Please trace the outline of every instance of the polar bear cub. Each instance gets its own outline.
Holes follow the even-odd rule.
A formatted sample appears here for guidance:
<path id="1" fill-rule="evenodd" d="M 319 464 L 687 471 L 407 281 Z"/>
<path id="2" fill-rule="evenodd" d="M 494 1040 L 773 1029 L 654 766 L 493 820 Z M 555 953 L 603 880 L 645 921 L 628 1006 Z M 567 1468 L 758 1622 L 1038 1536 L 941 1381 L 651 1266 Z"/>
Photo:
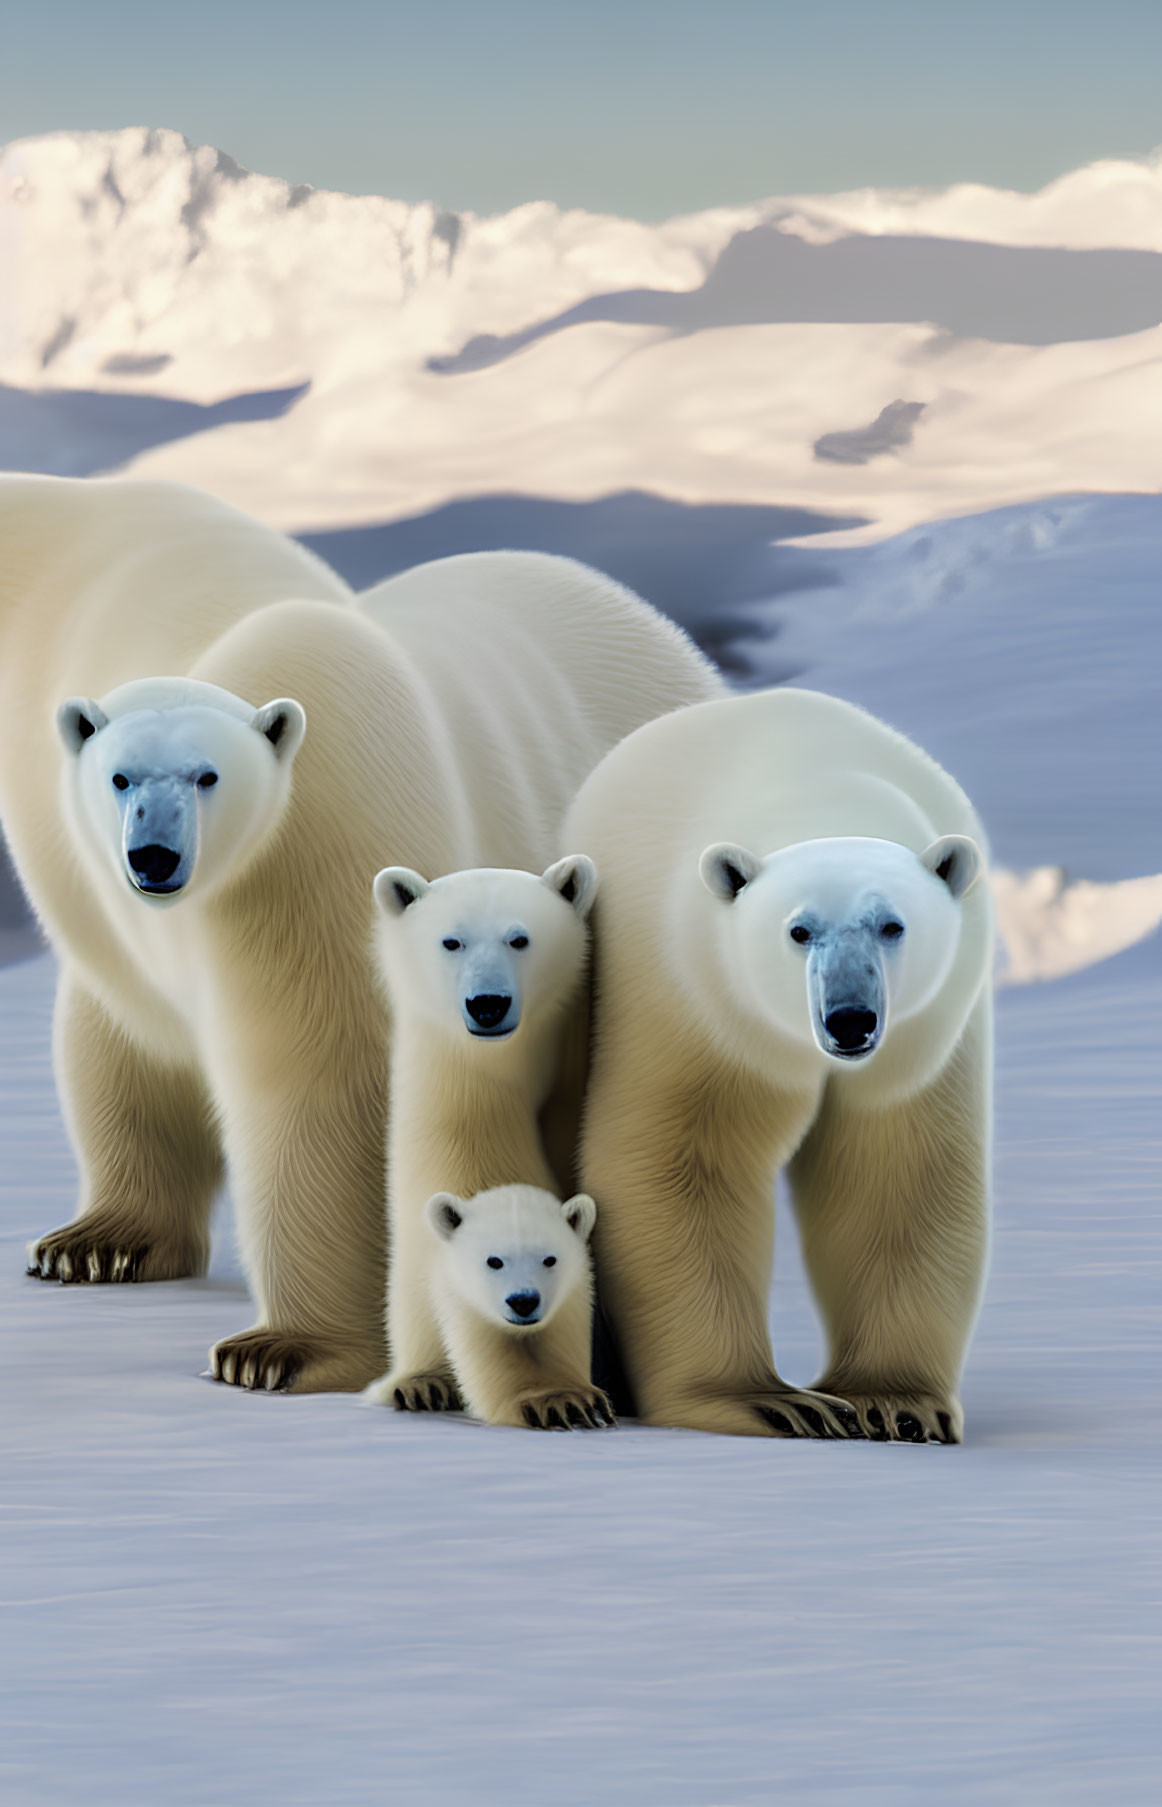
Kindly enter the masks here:
<path id="1" fill-rule="evenodd" d="M 393 1049 L 389 1112 L 387 1178 L 390 1259 L 387 1295 L 387 1331 L 392 1370 L 369 1390 L 370 1396 L 401 1410 L 454 1408 L 459 1402 L 428 1281 L 437 1246 L 423 1217 L 428 1197 L 446 1190 L 464 1198 L 509 1184 L 556 1192 L 569 1184 L 580 1104 L 586 1024 L 587 919 L 597 887 L 596 869 L 586 856 L 568 856 L 540 875 L 509 869 L 466 870 L 428 882 L 405 867 L 386 868 L 375 879 L 377 959 L 392 1013 Z M 551 1113 L 571 1125 L 554 1169 L 541 1129 Z M 515 1359 L 514 1400 L 527 1363 Z"/>
<path id="2" fill-rule="evenodd" d="M 461 1397 L 470 1413 L 489 1422 L 547 1429 L 598 1428 L 615 1422 L 609 1399 L 589 1381 L 593 1291 L 588 1246 L 596 1215 L 595 1201 L 583 1193 L 562 1202 L 546 1190 L 526 1185 L 511 1185 L 485 1190 L 468 1200 L 444 1191 L 429 1198 L 423 1214 L 437 1254 L 429 1272 L 432 1305 Z"/>

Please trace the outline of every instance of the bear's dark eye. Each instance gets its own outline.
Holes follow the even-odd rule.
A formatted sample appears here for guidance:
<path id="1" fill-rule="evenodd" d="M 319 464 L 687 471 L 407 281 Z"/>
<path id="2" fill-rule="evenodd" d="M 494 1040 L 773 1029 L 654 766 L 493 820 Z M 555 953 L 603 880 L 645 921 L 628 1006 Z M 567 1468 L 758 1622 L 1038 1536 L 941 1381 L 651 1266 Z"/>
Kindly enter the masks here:
<path id="1" fill-rule="evenodd" d="M 130 782 L 126 776 L 120 773 L 115 773 L 112 779 L 113 786 L 120 791 L 124 791 L 128 788 Z"/>
<path id="2" fill-rule="evenodd" d="M 448 937 L 443 940 L 442 944 L 444 948 L 449 951 L 455 951 L 461 948 L 461 942 L 457 939 L 452 937 Z"/>
<path id="3" fill-rule="evenodd" d="M 529 936 L 522 934 L 511 936 L 509 944 L 514 950 L 522 950 L 529 945 Z"/>
<path id="4" fill-rule="evenodd" d="M 207 771 L 200 775 L 197 781 L 198 787 L 207 789 L 213 787 L 218 781 L 218 774 L 213 771 Z"/>
<path id="5" fill-rule="evenodd" d="M 796 924 L 789 931 L 791 939 L 798 944 L 805 945 L 811 940 L 811 930 L 803 924 Z"/>
<path id="6" fill-rule="evenodd" d="M 494 1256 L 487 1258 L 487 1265 L 490 1269 L 499 1270 L 503 1268 L 504 1262 L 499 1258 Z"/>
<path id="7" fill-rule="evenodd" d="M 881 938 L 891 941 L 897 940 L 904 934 L 904 928 L 902 924 L 893 920 L 883 925 L 880 931 Z"/>
<path id="8" fill-rule="evenodd" d="M 557 1257 L 551 1255 L 543 1259 L 543 1267 L 550 1268 L 556 1265 Z"/>

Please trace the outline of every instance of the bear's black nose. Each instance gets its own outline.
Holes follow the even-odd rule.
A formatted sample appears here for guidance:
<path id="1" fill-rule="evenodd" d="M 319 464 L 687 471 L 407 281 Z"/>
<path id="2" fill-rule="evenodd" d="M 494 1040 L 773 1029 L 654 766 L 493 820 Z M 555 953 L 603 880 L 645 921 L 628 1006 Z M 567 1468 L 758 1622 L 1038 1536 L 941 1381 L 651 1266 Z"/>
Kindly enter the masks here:
<path id="1" fill-rule="evenodd" d="M 135 874 L 147 884 L 158 885 L 165 883 L 172 875 L 180 864 L 181 854 L 160 844 L 148 844 L 128 851 L 128 860 Z"/>
<path id="2" fill-rule="evenodd" d="M 539 1307 L 541 1300 L 539 1292 L 531 1290 L 510 1293 L 506 1298 L 505 1302 L 508 1308 L 518 1317 L 522 1319 L 528 1319 Z"/>
<path id="3" fill-rule="evenodd" d="M 472 1018 L 481 1028 L 488 1029 L 496 1028 L 504 1019 L 512 1005 L 512 998 L 506 995 L 492 994 L 480 994 L 465 1000 L 465 1007 Z"/>
<path id="4" fill-rule="evenodd" d="M 849 1052 L 861 1049 L 875 1032 L 878 1019 L 874 1011 L 856 1007 L 845 1007 L 831 1012 L 825 1018 L 825 1027 L 829 1036 L 842 1051 Z"/>

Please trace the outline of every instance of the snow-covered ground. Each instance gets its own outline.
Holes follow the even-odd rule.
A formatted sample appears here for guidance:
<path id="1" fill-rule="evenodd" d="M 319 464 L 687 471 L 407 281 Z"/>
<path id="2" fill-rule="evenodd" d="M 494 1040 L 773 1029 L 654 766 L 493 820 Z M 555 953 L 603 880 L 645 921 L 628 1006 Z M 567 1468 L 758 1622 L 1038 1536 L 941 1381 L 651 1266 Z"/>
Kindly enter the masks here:
<path id="1" fill-rule="evenodd" d="M 513 543 L 571 552 L 613 571 L 691 627 L 743 684 L 794 679 L 861 701 L 916 737 L 964 781 L 990 828 L 1007 949 L 998 999 L 996 1234 L 992 1275 L 967 1372 L 965 1448 L 754 1442 L 642 1429 L 553 1437 L 375 1412 L 348 1398 L 245 1397 L 199 1379 L 209 1343 L 251 1320 L 224 1202 L 209 1278 L 161 1287 L 60 1289 L 23 1279 L 24 1242 L 71 1214 L 75 1179 L 51 1083 L 51 970 L 0 882 L 0 1135 L 0 1787 L 18 1807 L 206 1807 L 238 1801 L 476 1807 L 509 1800 L 644 1807 L 1143 1807 L 1158 1797 L 1160 1661 L 1162 974 L 1162 499 L 1155 492 L 1162 374 L 1162 165 L 1098 164 L 1029 197 L 983 190 L 795 198 L 648 227 L 532 205 L 496 221 L 287 188 L 167 133 L 59 134 L 0 154 L 0 259 L 18 278 L 0 289 L 0 463 L 70 472 L 114 467 L 196 481 L 309 538 L 356 584 L 445 551 Z M 773 1335 L 784 1372 L 809 1381 L 818 1349 L 791 1222 L 781 1201 Z"/>
<path id="2" fill-rule="evenodd" d="M 68 1212 L 71 1175 L 52 1101 L 47 1042 L 48 970 L 28 963 L 3 977 L 1 1333 L 5 1349 L 0 1794 L 23 1807 L 199 1807 L 244 1801 L 461 1807 L 523 1798 L 570 1807 L 767 1807 L 775 1800 L 825 1807 L 1145 1807 L 1156 1798 L 1159 1760 L 1159 1221 L 1157 1175 L 1162 979 L 1156 943 L 1078 978 L 1002 994 L 1000 1010 L 998 1220 L 992 1279 L 965 1386 L 970 1438 L 966 1448 L 749 1442 L 627 1427 L 602 1435 L 543 1436 L 372 1412 L 349 1399 L 239 1396 L 196 1378 L 209 1340 L 247 1321 L 245 1290 L 222 1252 L 208 1281 L 142 1289 L 53 1289 L 20 1279 L 22 1241 Z M 778 1350 L 793 1376 L 810 1374 L 814 1341 L 784 1233 L 775 1305 Z"/>

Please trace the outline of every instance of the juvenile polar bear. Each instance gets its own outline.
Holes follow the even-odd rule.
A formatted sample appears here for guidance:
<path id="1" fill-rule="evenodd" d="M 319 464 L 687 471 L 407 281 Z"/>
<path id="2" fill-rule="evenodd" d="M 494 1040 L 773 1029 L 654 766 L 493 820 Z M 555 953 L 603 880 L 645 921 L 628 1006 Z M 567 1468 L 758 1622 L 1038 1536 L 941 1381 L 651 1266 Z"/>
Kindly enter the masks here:
<path id="1" fill-rule="evenodd" d="M 425 1226 L 436 1247 L 428 1278 L 434 1313 L 461 1398 L 471 1413 L 492 1423 L 547 1429 L 598 1428 L 615 1422 L 610 1401 L 589 1379 L 593 1291 L 587 1245 L 597 1216 L 594 1201 L 583 1193 L 561 1203 L 552 1193 L 529 1185 L 505 1185 L 466 1199 L 444 1191 L 425 1204 Z M 433 1378 L 426 1404 L 441 1410 L 449 1401 Z"/>
<path id="2" fill-rule="evenodd" d="M 807 691 L 780 690 L 700 705 L 636 731 L 594 770 L 565 821 L 567 841 L 589 849 L 603 876 L 596 935 L 596 1039 L 581 1163 L 581 1183 L 602 1202 L 598 1279 L 642 1414 L 650 1421 L 736 1433 L 959 1440 L 964 1422 L 956 1390 L 983 1280 L 988 1244 L 992 931 L 978 820 L 959 786 L 917 747 L 854 706 Z M 767 1324 L 774 1174 L 787 1162 L 806 1263 L 830 1343 L 817 1393 L 788 1388 L 774 1368 Z"/>
<path id="3" fill-rule="evenodd" d="M 622 588 L 570 561 L 520 554 L 469 555 L 410 571 L 359 598 L 301 547 L 205 495 L 165 484 L 0 476 L 0 811 L 19 872 L 61 961 L 54 1064 L 82 1178 L 77 1220 L 33 1245 L 31 1269 L 45 1279 L 160 1279 L 201 1271 L 206 1261 L 211 1201 L 226 1165 L 259 1324 L 217 1346 L 211 1364 L 221 1380 L 256 1387 L 359 1388 L 383 1371 L 385 1007 L 373 983 L 369 949 L 370 883 L 384 855 L 433 874 L 486 862 L 539 869 L 554 857 L 560 817 L 581 779 L 611 745 L 654 713 L 715 693 L 720 682 L 682 634 Z M 106 734 L 118 758 L 93 820 L 77 821 Z M 148 788 L 148 839 L 139 842 L 118 777 Z M 123 686 L 163 678 L 156 690 L 133 691 L 129 710 Z M 63 746 L 53 723 L 69 697 Z M 181 858 L 165 877 L 165 851 Z"/>
<path id="4" fill-rule="evenodd" d="M 380 911 L 375 946 L 392 1013 L 393 1066 L 390 1084 L 387 1189 L 390 1251 L 387 1318 L 391 1371 L 372 1390 L 372 1397 L 402 1409 L 434 1409 L 435 1403 L 458 1405 L 445 1334 L 433 1305 L 430 1272 L 438 1251 L 425 1222 L 425 1201 L 440 1188 L 469 1196 L 511 1183 L 548 1190 L 570 1181 L 580 1110 L 587 1018 L 582 984 L 588 957 L 587 920 L 597 885 L 594 865 L 582 855 L 556 861 L 544 874 L 489 869 L 457 872 L 429 884 L 417 873 L 396 867 L 379 872 L 373 890 Z M 541 1115 L 553 1095 L 565 1125 L 556 1177 L 543 1141 Z M 515 1400 L 527 1364 L 509 1338 Z M 496 1357 L 491 1398 L 497 1395 L 501 1357 Z"/>

